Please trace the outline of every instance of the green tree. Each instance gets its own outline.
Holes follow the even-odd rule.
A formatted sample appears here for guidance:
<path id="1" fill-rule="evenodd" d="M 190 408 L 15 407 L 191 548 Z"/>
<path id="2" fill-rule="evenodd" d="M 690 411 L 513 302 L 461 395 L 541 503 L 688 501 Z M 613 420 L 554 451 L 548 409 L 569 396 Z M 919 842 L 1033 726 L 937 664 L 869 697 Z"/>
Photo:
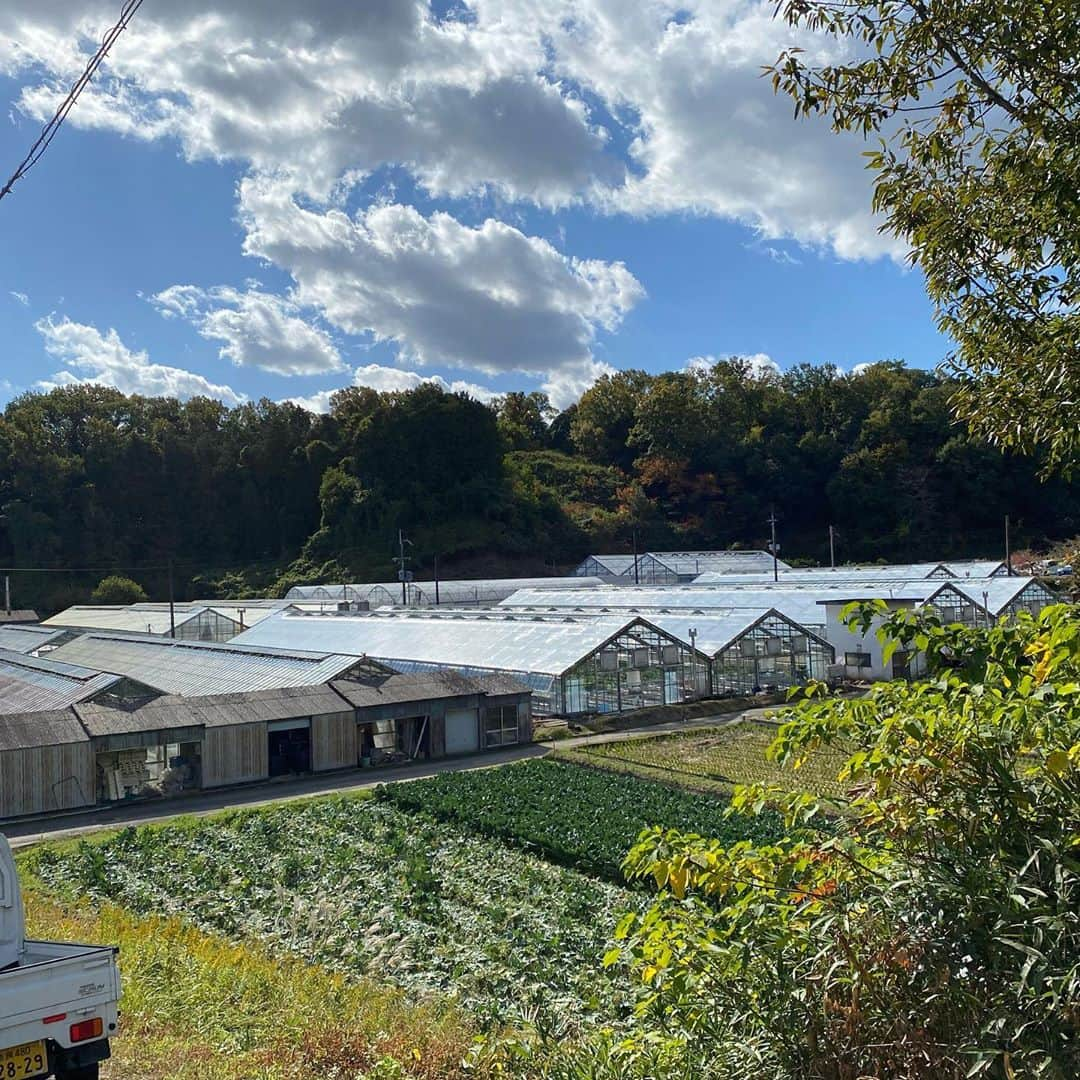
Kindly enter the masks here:
<path id="1" fill-rule="evenodd" d="M 898 612 L 879 631 L 887 647 L 924 650 L 932 673 L 926 681 L 881 683 L 860 700 L 828 697 L 821 688 L 785 717 L 769 756 L 781 767 L 795 769 L 824 744 L 846 752 L 838 777 L 850 792 L 834 802 L 791 792 L 799 773 L 783 789 L 757 785 L 736 790 L 733 811 L 754 814 L 777 804 L 786 813 L 789 835 L 779 843 L 728 845 L 660 828 L 648 831 L 626 860 L 627 874 L 654 882 L 660 895 L 648 914 L 626 916 L 618 932 L 624 944 L 607 962 L 629 959 L 641 978 L 649 1041 L 668 1039 L 674 1054 L 692 1062 L 741 1044 L 767 1064 L 759 1074 L 804 1077 L 1038 1077 L 1062 1080 L 1080 1073 L 1080 612 L 1063 604 L 986 630 L 944 625 L 933 615 Z M 866 631 L 886 614 L 880 602 L 850 609 L 851 626 Z"/>
<path id="2" fill-rule="evenodd" d="M 548 425 L 556 414 L 546 394 L 534 391 L 530 393 L 512 392 L 495 399 L 493 406 L 496 412 L 498 429 L 508 450 L 544 450 L 549 444 Z"/>
<path id="3" fill-rule="evenodd" d="M 786 50 L 771 69 L 774 87 L 792 96 L 798 113 L 827 115 L 836 130 L 881 135 L 880 148 L 868 156 L 875 175 L 874 206 L 890 231 L 910 245 L 912 261 L 922 267 L 941 328 L 957 342 L 949 363 L 959 381 L 953 400 L 958 415 L 976 432 L 1003 445 L 1046 449 L 1051 463 L 1068 469 L 1075 463 L 1080 446 L 1076 411 L 1080 393 L 1080 17 L 1074 0 L 783 0 L 779 9 L 790 24 L 835 39 L 834 62 L 822 62 L 823 48 Z"/>
<path id="4" fill-rule="evenodd" d="M 140 584 L 130 578 L 120 575 L 110 575 L 100 581 L 91 594 L 91 599 L 94 604 L 107 605 L 125 605 L 147 601 L 147 594 Z"/>

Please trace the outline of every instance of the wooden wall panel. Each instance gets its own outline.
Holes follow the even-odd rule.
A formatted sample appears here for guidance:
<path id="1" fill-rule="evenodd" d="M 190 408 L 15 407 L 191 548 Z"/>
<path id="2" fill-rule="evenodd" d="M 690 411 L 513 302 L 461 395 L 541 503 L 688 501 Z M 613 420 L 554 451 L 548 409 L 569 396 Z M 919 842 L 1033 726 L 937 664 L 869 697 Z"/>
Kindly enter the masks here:
<path id="1" fill-rule="evenodd" d="M 96 784 L 94 762 L 90 742 L 47 747 L 36 747 L 0 752 L 0 818 L 75 808 L 94 804 L 96 797 Z"/>
<path id="2" fill-rule="evenodd" d="M 269 768 L 268 739 L 266 723 L 246 724 L 206 728 L 202 751 L 203 788 L 267 778 Z"/>
<path id="3" fill-rule="evenodd" d="M 358 766 L 357 727 L 354 711 L 345 712 L 312 716 L 311 725 L 311 755 L 313 772 Z"/>

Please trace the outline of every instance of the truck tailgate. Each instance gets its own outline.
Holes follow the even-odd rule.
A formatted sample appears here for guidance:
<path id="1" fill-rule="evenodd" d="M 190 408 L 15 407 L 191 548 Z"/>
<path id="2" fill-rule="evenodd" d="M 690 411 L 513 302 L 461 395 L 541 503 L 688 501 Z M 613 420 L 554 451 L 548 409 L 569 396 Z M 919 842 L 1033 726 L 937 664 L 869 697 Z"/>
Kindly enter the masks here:
<path id="1" fill-rule="evenodd" d="M 0 1046 L 4 1041 L 4 1031 L 44 1017 L 64 1012 L 75 1014 L 115 1007 L 120 990 L 115 948 L 27 940 L 23 960 L 17 967 L 0 972 L 0 1001 L 5 1006 L 0 1012 Z"/>

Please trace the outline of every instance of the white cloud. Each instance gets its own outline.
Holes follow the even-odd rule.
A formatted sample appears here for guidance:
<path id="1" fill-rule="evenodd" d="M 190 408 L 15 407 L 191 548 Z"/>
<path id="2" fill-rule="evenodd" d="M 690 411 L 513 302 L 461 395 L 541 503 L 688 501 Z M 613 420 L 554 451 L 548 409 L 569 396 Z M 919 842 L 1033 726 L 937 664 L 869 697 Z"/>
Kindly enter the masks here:
<path id="1" fill-rule="evenodd" d="M 376 364 L 371 364 L 355 368 L 352 385 L 370 388 L 380 392 L 391 392 L 412 390 L 426 383 L 433 383 L 448 393 L 465 393 L 479 401 L 487 403 L 499 396 L 500 392 L 484 386 L 460 380 L 449 381 L 438 375 L 423 375 L 413 371 Z M 326 413 L 330 408 L 330 398 L 337 390 L 324 390 L 308 396 L 300 396 L 286 399 L 313 412 Z"/>
<path id="2" fill-rule="evenodd" d="M 551 244 L 490 218 L 474 229 L 441 212 L 425 218 L 412 206 L 376 205 L 351 217 L 339 210 L 318 211 L 299 207 L 287 186 L 267 180 L 246 179 L 241 185 L 242 219 L 248 231 L 244 250 L 290 272 L 296 283 L 296 302 L 317 309 L 330 323 L 350 334 L 369 334 L 377 341 L 394 341 L 403 360 L 419 365 L 437 363 L 489 373 L 513 371 L 543 374 L 591 361 L 591 346 L 598 329 L 615 330 L 624 315 L 645 293 L 638 280 L 621 264 L 563 256 Z"/>
<path id="3" fill-rule="evenodd" d="M 566 365 L 550 373 L 540 389 L 548 395 L 551 403 L 557 410 L 563 410 L 578 401 L 584 392 L 605 374 L 614 374 L 616 369 L 607 363 L 589 359 L 577 364 Z"/>
<path id="4" fill-rule="evenodd" d="M 789 100 L 774 95 L 760 69 L 794 41 L 819 59 L 833 58 L 821 37 L 797 36 L 774 15 L 774 0 L 549 0 L 472 0 L 444 19 L 416 0 L 313 0 L 299 7 L 277 0 L 177 0 L 167 5 L 145 6 L 110 56 L 109 77 L 95 81 L 72 114 L 70 123 L 114 130 L 143 139 L 175 138 L 190 158 L 230 159 L 285 178 L 292 190 L 326 200 L 343 177 L 354 180 L 386 166 L 402 166 L 435 195 L 458 197 L 486 189 L 505 199 L 557 206 L 581 200 L 607 210 L 641 215 L 692 212 L 741 221 L 766 238 L 788 237 L 853 258 L 900 254 L 898 244 L 877 232 L 859 140 L 836 136 L 825 122 L 794 120 Z M 27 80 L 20 106 L 33 117 L 45 117 L 114 12 L 106 0 L 79 6 L 60 0 L 6 0 L 0 15 L 0 68 Z"/>
<path id="5" fill-rule="evenodd" d="M 227 386 L 214 384 L 201 376 L 183 369 L 151 363 L 146 352 L 136 352 L 124 345 L 114 328 L 103 334 L 93 326 L 74 322 L 66 317 L 58 322 L 50 317 L 35 322 L 35 327 L 43 337 L 47 353 L 61 362 L 66 367 L 36 385 L 47 390 L 59 386 L 94 383 L 113 387 L 127 394 L 174 397 L 184 400 L 199 396 L 206 396 L 235 407 L 247 398 Z"/>
<path id="6" fill-rule="evenodd" d="M 337 348 L 325 331 L 300 317 L 298 307 L 288 299 L 251 288 L 243 292 L 227 286 L 205 289 L 190 285 L 175 285 L 155 295 L 151 300 L 163 315 L 181 317 L 193 324 L 204 338 L 225 342 L 218 354 L 239 366 L 255 367 L 287 376 L 317 374 L 341 370 L 344 366 Z"/>
<path id="7" fill-rule="evenodd" d="M 22 292 L 12 290 L 10 292 L 10 296 L 23 307 L 28 307 L 30 302 L 27 294 Z"/>

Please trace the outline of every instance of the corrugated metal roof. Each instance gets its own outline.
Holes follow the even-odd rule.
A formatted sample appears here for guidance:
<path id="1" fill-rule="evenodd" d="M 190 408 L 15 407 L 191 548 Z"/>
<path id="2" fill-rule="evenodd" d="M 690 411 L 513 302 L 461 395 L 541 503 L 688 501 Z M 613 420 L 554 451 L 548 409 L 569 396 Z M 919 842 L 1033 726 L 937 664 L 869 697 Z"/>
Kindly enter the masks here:
<path id="1" fill-rule="evenodd" d="M 170 694 L 199 696 L 297 686 L 311 686 L 325 683 L 357 664 L 358 655 L 234 644 L 215 644 L 145 636 L 90 633 L 61 646 L 50 655 L 60 660 L 90 665 L 143 682 Z"/>
<path id="2" fill-rule="evenodd" d="M 7 650 L 0 650 L 0 714 L 14 714 L 62 709 L 77 702 L 86 700 L 107 689 L 119 681 L 117 675 L 53 659 L 55 652 L 48 658 L 38 658 Z"/>
<path id="3" fill-rule="evenodd" d="M 38 616 L 35 611 L 28 609 L 14 609 L 10 611 L 6 611 L 0 607 L 0 624 L 23 623 L 38 623 Z"/>
<path id="4" fill-rule="evenodd" d="M 485 694 L 494 696 L 515 695 L 531 695 L 531 688 L 527 683 L 511 674 L 498 672 L 474 674 L 469 676 L 471 680 L 479 685 Z"/>
<path id="5" fill-rule="evenodd" d="M 641 620 L 622 615 L 567 621 L 556 616 L 545 618 L 513 618 L 514 612 L 422 613 L 405 611 L 312 615 L 283 612 L 270 617 L 235 640 L 246 644 L 265 645 L 296 641 L 310 648 L 325 648 L 390 661 L 420 661 L 448 667 L 477 668 L 561 675 L 625 628 Z"/>
<path id="6" fill-rule="evenodd" d="M 0 751 L 15 750 L 33 747 L 75 744 L 87 742 L 89 738 L 71 709 L 58 710 L 13 714 L 0 716 Z"/>
<path id="7" fill-rule="evenodd" d="M 29 654 L 45 645 L 63 638 L 68 631 L 35 625 L 13 624 L 0 624 L 0 648 L 23 654 Z"/>
<path id="8" fill-rule="evenodd" d="M 440 670 L 420 673 L 397 673 L 373 679 L 349 679 L 333 680 L 333 689 L 353 705 L 359 708 L 380 705 L 427 701 L 447 698 L 477 695 L 483 693 L 476 680 L 452 670 Z"/>
<path id="9" fill-rule="evenodd" d="M 80 606 L 71 607 L 44 621 L 42 625 L 55 628 L 87 629 L 160 635 L 169 634 L 171 627 L 171 621 L 168 606 L 139 609 L 122 606 Z M 175 625 L 179 627 L 205 613 L 206 608 L 187 608 L 177 605 L 175 612 Z"/>
<path id="10" fill-rule="evenodd" d="M 328 685 L 270 689 L 245 693 L 211 695 L 193 698 L 174 695 L 164 696 L 130 711 L 93 705 L 77 707 L 78 716 L 92 736 L 99 736 L 198 727 L 218 727 L 347 712 L 350 706 Z"/>

